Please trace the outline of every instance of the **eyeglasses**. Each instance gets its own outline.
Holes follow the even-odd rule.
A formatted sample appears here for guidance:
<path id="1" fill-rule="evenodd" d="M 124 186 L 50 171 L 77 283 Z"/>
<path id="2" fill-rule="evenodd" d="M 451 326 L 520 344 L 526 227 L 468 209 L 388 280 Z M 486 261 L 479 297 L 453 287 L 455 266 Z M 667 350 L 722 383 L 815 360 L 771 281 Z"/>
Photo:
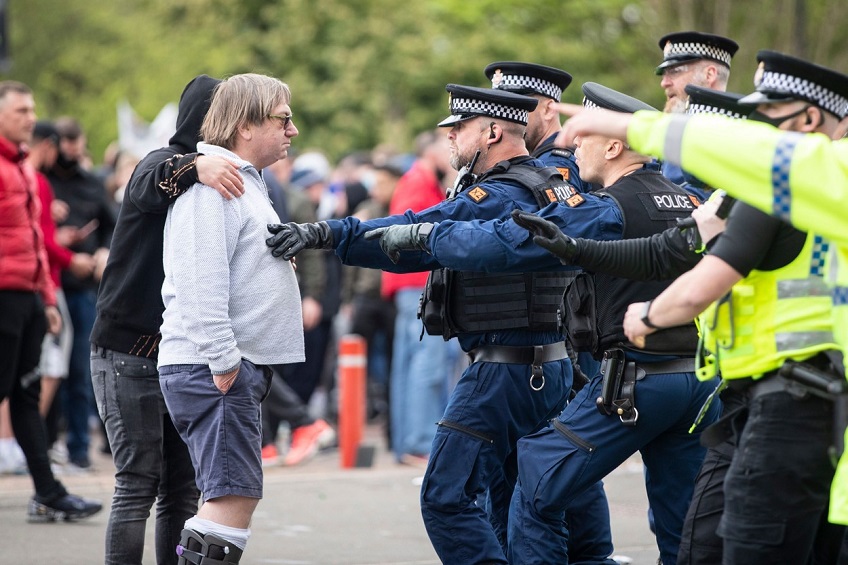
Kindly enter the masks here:
<path id="1" fill-rule="evenodd" d="M 287 129 L 292 122 L 293 114 L 281 115 L 269 114 L 267 118 L 275 118 L 280 120 L 284 129 Z"/>
<path id="2" fill-rule="evenodd" d="M 686 73 L 689 71 L 689 65 L 685 64 L 664 68 L 661 76 L 673 79 Z"/>

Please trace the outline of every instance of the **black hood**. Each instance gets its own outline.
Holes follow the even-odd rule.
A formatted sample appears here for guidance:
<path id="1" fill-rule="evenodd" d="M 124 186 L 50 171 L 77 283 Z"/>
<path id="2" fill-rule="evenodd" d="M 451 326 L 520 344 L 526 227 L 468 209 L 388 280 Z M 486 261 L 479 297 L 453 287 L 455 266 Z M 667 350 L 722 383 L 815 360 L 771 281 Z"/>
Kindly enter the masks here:
<path id="1" fill-rule="evenodd" d="M 201 141 L 200 130 L 203 120 L 210 106 L 213 90 L 221 81 L 204 74 L 196 77 L 189 82 L 181 95 L 175 133 L 169 140 L 169 144 L 178 146 L 194 152 L 197 141 Z"/>

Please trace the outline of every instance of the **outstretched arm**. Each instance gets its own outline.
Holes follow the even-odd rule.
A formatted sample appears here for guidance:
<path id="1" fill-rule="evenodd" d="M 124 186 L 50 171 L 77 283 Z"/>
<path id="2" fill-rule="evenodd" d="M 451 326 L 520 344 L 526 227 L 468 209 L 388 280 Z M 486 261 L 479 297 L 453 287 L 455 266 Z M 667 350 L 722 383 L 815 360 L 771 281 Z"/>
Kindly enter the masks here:
<path id="1" fill-rule="evenodd" d="M 565 124 L 557 143 L 566 146 L 575 136 L 595 133 L 619 137 L 625 134 L 628 142 L 636 150 L 679 165 L 685 170 L 711 185 L 722 187 L 731 195 L 765 212 L 790 222 L 801 230 L 812 231 L 841 242 L 848 242 L 848 223 L 844 218 L 844 207 L 848 197 L 848 140 L 833 141 L 823 134 L 804 134 L 781 131 L 766 124 L 734 120 L 720 116 L 702 115 L 689 117 L 642 111 L 629 115 L 601 110 L 583 111 L 581 106 L 563 104 L 557 106 L 561 113 L 571 117 Z"/>

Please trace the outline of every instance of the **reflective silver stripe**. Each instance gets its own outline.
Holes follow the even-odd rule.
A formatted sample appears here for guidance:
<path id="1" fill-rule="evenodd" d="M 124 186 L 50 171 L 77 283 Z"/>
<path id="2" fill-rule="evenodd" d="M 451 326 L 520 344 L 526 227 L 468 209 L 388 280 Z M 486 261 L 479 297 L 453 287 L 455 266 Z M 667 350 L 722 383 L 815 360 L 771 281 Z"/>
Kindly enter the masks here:
<path id="1" fill-rule="evenodd" d="M 804 134 L 794 132 L 786 134 L 780 138 L 776 147 L 772 167 L 773 201 L 773 215 L 786 221 L 790 221 L 791 209 L 791 193 L 789 179 L 792 157 L 796 146 Z"/>
<path id="2" fill-rule="evenodd" d="M 672 115 L 666 134 L 663 151 L 664 155 L 664 160 L 677 165 L 681 165 L 682 145 L 682 139 L 685 128 L 690 116 L 682 115 Z"/>
<path id="3" fill-rule="evenodd" d="M 830 293 L 823 279 L 816 277 L 812 277 L 807 279 L 781 280 L 777 282 L 777 289 L 778 299 L 786 299 L 806 297 L 828 296 Z"/>
<path id="4" fill-rule="evenodd" d="M 836 286 L 831 289 L 832 302 L 834 306 L 843 306 L 848 305 L 848 287 L 840 286 Z"/>
<path id="5" fill-rule="evenodd" d="M 799 350 L 818 345 L 826 344 L 835 342 L 832 332 L 788 332 L 786 333 L 779 333 L 775 335 L 776 350 L 779 352 L 794 350 Z"/>
<path id="6" fill-rule="evenodd" d="M 830 281 L 834 282 L 838 280 L 837 278 L 839 267 L 839 255 L 837 252 L 837 246 L 831 246 L 829 253 L 829 271 L 828 276 Z"/>

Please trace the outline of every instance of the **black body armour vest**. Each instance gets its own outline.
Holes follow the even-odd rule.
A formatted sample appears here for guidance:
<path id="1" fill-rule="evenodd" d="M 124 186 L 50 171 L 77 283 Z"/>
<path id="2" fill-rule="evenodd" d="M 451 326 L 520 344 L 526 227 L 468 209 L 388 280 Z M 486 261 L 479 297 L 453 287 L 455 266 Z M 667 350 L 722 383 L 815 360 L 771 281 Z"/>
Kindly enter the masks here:
<path id="1" fill-rule="evenodd" d="M 614 199 L 622 211 L 624 222 L 623 239 L 647 237 L 665 230 L 676 225 L 676 219 L 688 217 L 698 204 L 684 189 L 673 183 L 657 171 L 642 169 L 625 176 L 609 187 L 595 192 L 597 196 Z M 603 351 L 615 345 L 629 343 L 623 332 L 623 318 L 629 304 L 653 299 L 669 286 L 672 281 L 652 282 L 634 281 L 602 274 L 594 274 L 594 279 L 598 341 L 593 354 L 599 358 Z M 663 353 L 689 355 L 694 354 L 698 342 L 697 331 L 693 323 L 686 326 L 667 330 L 661 330 L 647 337 L 645 351 L 651 353 Z"/>
<path id="2" fill-rule="evenodd" d="M 509 274 L 457 271 L 449 269 L 440 269 L 430 273 L 421 301 L 419 314 L 429 335 L 442 335 L 446 341 L 460 333 L 486 332 L 507 329 L 527 329 L 533 331 L 563 331 L 564 291 L 573 279 L 573 275 L 567 272 L 544 272 Z M 532 192 L 540 209 L 553 202 L 563 201 L 576 193 L 573 188 L 554 167 L 541 168 L 505 161 L 498 164 L 479 180 L 508 180 L 520 184 Z"/>

